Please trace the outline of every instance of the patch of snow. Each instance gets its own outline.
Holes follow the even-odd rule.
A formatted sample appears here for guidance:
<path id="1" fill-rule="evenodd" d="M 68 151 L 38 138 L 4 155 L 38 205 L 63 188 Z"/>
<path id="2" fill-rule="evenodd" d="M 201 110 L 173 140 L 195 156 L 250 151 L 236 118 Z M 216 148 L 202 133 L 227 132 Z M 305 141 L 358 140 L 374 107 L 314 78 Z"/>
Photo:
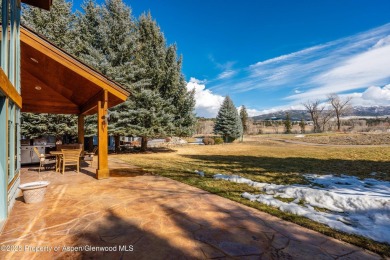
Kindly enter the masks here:
<path id="1" fill-rule="evenodd" d="M 205 175 L 203 171 L 194 170 L 196 171 L 194 172 L 200 176 L 200 177 L 204 177 L 204 175 Z"/>
<path id="2" fill-rule="evenodd" d="M 300 135 L 297 135 L 294 137 L 299 138 L 304 138 L 306 136 L 302 134 L 298 134 Z"/>
<path id="3" fill-rule="evenodd" d="M 346 232 L 365 236 L 378 241 L 390 243 L 390 182 L 379 181 L 374 179 L 369 179 L 359 180 L 357 177 L 344 175 L 343 176 L 306 174 L 305 177 L 312 183 L 309 185 L 280 185 L 256 182 L 236 175 L 230 175 L 216 174 L 214 178 L 245 184 L 258 188 L 267 194 L 259 194 L 257 195 L 246 193 L 241 194 L 245 198 L 278 208 L 283 211 L 299 215 L 327 225 L 335 229 Z M 275 197 L 287 198 L 291 198 L 295 200 L 289 203 L 280 201 Z M 324 208 L 329 212 L 323 212 L 317 211 L 314 207 Z M 305 205 L 299 205 L 299 201 L 304 201 Z"/>

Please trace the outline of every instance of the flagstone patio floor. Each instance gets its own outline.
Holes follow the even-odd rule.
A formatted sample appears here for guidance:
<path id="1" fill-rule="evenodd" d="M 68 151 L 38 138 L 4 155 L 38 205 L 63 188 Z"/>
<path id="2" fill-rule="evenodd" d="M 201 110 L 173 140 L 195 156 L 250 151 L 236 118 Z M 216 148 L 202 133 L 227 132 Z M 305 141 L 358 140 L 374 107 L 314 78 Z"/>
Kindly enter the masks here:
<path id="1" fill-rule="evenodd" d="M 51 171 L 41 171 L 41 179 L 50 181 L 44 201 L 36 204 L 25 204 L 22 196 L 18 197 L 0 238 L 0 259 L 64 259 L 196 259 L 219 258 L 266 259 L 381 259 L 377 255 L 352 245 L 342 242 L 224 198 L 170 179 L 151 175 L 115 159 L 110 159 L 110 166 L 118 165 L 111 178 L 103 180 L 94 179 L 94 168 L 83 168 L 82 172 L 67 171 L 64 175 Z M 34 167 L 21 169 L 21 183 L 39 180 L 38 173 Z"/>

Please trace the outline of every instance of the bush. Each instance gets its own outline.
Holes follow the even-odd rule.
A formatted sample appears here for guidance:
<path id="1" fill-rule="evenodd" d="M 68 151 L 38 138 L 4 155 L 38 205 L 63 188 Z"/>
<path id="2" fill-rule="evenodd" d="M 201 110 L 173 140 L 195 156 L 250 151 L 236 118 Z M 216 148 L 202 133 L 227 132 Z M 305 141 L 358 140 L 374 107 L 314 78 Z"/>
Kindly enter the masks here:
<path id="1" fill-rule="evenodd" d="M 206 137 L 203 139 L 203 143 L 206 145 L 214 145 L 215 143 L 214 139 L 212 138 Z"/>
<path id="2" fill-rule="evenodd" d="M 220 137 L 216 137 L 215 139 L 214 137 L 215 144 L 223 144 L 224 142 L 224 140 Z"/>

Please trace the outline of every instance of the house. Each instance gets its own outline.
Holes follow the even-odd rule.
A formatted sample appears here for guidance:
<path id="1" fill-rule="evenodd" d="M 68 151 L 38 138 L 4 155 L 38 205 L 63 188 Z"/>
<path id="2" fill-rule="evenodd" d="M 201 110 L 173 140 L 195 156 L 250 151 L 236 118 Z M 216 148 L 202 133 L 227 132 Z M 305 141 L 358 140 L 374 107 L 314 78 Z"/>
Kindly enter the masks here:
<path id="1" fill-rule="evenodd" d="M 108 160 L 107 121 L 108 108 L 125 101 L 130 93 L 117 84 L 49 42 L 39 35 L 28 29 L 20 26 L 20 1 L 14 0 L 2 1 L 1 56 L 0 83 L 0 230 L 7 217 L 19 192 L 18 188 L 20 181 L 20 112 L 72 114 L 78 115 L 78 137 L 79 143 L 83 143 L 84 137 L 84 116 L 98 113 L 98 147 L 99 157 L 96 173 L 97 179 L 109 178 Z M 48 10 L 51 5 L 51 0 L 22 0 L 24 3 Z"/>

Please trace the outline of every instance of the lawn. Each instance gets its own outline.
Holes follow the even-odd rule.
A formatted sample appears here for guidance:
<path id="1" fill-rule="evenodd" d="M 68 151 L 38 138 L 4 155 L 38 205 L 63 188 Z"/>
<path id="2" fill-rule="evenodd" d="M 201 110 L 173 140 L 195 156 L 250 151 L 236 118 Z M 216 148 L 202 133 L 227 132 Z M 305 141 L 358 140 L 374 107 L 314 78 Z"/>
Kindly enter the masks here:
<path id="1" fill-rule="evenodd" d="M 325 234 L 351 243 L 386 256 L 390 256 L 390 245 L 379 243 L 366 238 L 333 230 L 327 226 L 299 216 L 283 212 L 275 208 L 247 200 L 241 197 L 242 192 L 259 193 L 258 189 L 242 184 L 215 180 L 211 177 L 216 173 L 231 174 L 236 174 L 254 181 L 281 184 L 294 184 L 307 182 L 302 175 L 306 173 L 327 174 L 340 174 L 353 175 L 362 178 L 372 178 L 371 172 L 377 172 L 374 178 L 390 181 L 390 147 L 319 147 L 285 143 L 262 138 L 255 141 L 222 145 L 206 146 L 189 145 L 170 149 L 152 151 L 144 154 L 138 153 L 114 155 L 121 159 L 144 169 L 149 172 L 177 180 L 233 200 Z M 205 178 L 201 178 L 193 172 L 198 169 L 205 172 Z"/>
<path id="2" fill-rule="evenodd" d="M 267 135 L 269 137 L 294 141 L 312 143 L 319 144 L 342 145 L 390 145 L 390 133 L 353 133 L 355 134 L 339 132 L 341 133 L 327 133 L 303 134 L 275 135 L 277 134 Z M 257 136 L 249 137 L 252 139 L 261 139 L 267 137 L 267 136 L 263 135 L 261 136 Z"/>

